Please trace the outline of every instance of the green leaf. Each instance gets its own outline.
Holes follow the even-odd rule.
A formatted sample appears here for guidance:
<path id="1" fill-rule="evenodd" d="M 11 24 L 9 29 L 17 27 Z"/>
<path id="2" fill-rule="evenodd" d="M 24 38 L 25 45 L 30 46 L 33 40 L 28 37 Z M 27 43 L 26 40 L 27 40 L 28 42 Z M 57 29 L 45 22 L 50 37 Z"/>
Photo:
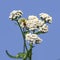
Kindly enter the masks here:
<path id="1" fill-rule="evenodd" d="M 22 58 L 25 59 L 26 57 L 26 53 L 18 53 L 17 56 L 18 58 Z"/>
<path id="2" fill-rule="evenodd" d="M 9 53 L 8 52 L 6 49 L 6 53 L 10 58 L 14 58 L 19 59 L 20 58 L 21 59 L 25 59 L 26 57 L 26 53 L 19 53 L 15 56 L 14 56 Z"/>

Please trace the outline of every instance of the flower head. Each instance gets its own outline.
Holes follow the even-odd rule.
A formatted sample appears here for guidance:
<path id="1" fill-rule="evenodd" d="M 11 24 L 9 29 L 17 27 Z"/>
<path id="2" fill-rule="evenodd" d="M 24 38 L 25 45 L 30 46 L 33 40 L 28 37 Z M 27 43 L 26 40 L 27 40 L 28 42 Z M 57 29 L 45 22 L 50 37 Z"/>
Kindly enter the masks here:
<path id="1" fill-rule="evenodd" d="M 37 16 L 31 15 L 28 17 L 28 20 L 36 20 L 37 21 L 38 20 Z"/>
<path id="2" fill-rule="evenodd" d="M 37 21 L 31 20 L 27 20 L 26 25 L 28 29 L 29 27 L 29 30 L 33 30 L 37 29 L 36 22 Z"/>
<path id="3" fill-rule="evenodd" d="M 26 35 L 26 40 L 30 42 L 31 43 L 36 44 L 34 43 L 38 44 L 42 42 L 42 39 L 37 36 L 39 35 L 29 33 L 27 34 Z"/>
<path id="4" fill-rule="evenodd" d="M 48 27 L 45 23 L 42 27 L 39 27 L 39 31 L 44 32 L 48 32 Z"/>
<path id="5" fill-rule="evenodd" d="M 48 19 L 47 17 L 45 21 L 49 23 L 52 23 L 52 17 L 48 17 Z"/>
<path id="6" fill-rule="evenodd" d="M 31 15 L 27 17 L 29 18 L 28 19 L 26 23 L 27 27 L 28 28 L 30 29 L 28 30 L 33 30 L 37 29 L 37 22 L 40 20 L 36 17 L 38 16 Z"/>
<path id="7" fill-rule="evenodd" d="M 43 18 L 43 20 L 47 18 L 49 15 L 46 13 L 41 13 L 39 14 L 41 18 L 42 20 Z"/>
<path id="8" fill-rule="evenodd" d="M 43 13 L 39 14 L 41 19 L 45 21 L 45 22 L 52 23 L 52 17 L 46 13 Z"/>
<path id="9" fill-rule="evenodd" d="M 23 18 L 22 18 L 18 20 L 19 23 L 22 28 L 25 28 L 26 26 L 26 22 L 27 20 Z"/>
<path id="10" fill-rule="evenodd" d="M 39 27 L 43 26 L 45 22 L 41 20 L 38 20 L 38 22 L 36 22 L 37 27 Z"/>
<path id="11" fill-rule="evenodd" d="M 18 19 L 22 16 L 23 12 L 20 10 L 13 10 L 10 14 L 9 19 L 14 20 Z"/>

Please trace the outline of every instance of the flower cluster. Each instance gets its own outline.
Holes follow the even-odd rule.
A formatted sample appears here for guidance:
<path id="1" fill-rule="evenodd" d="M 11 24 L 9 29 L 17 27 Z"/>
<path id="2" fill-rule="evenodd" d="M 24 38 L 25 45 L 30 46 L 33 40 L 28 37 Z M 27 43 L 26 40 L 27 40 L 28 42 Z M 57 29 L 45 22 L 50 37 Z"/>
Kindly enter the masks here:
<path id="1" fill-rule="evenodd" d="M 34 43 L 38 44 L 42 42 L 42 39 L 37 36 L 39 35 L 35 34 L 28 33 L 27 35 L 26 33 L 26 40 L 30 42 L 31 43 L 36 44 Z"/>
<path id="2" fill-rule="evenodd" d="M 48 32 L 48 25 L 45 23 L 52 23 L 52 17 L 46 13 L 41 13 L 39 14 L 40 18 L 36 17 L 38 16 L 31 15 L 27 17 L 29 18 L 21 18 L 21 17 L 23 13 L 21 10 L 13 10 L 10 14 L 9 19 L 11 19 L 11 20 L 16 22 L 16 23 L 19 27 L 22 33 L 23 41 L 24 39 L 23 44 L 24 42 L 23 47 L 23 52 L 18 53 L 16 56 L 13 56 L 9 54 L 7 50 L 6 49 L 6 53 L 9 57 L 19 59 L 17 58 L 21 59 L 20 58 L 24 60 L 32 60 L 32 51 L 33 47 L 35 44 L 39 44 L 43 41 L 39 36 L 38 34 L 43 34 Z M 25 42 L 30 42 L 28 44 Z"/>
<path id="3" fill-rule="evenodd" d="M 27 20 L 23 18 L 22 18 L 18 20 L 19 24 L 20 24 L 21 28 L 26 28 L 26 24 Z"/>
<path id="4" fill-rule="evenodd" d="M 18 20 L 18 22 L 21 28 L 24 29 L 25 27 L 25 31 L 29 31 L 27 32 L 29 33 L 25 34 L 25 39 L 31 43 L 37 43 L 38 44 L 42 42 L 42 39 L 38 37 L 38 34 L 37 36 L 36 31 L 39 32 L 44 33 L 48 32 L 48 27 L 46 23 L 52 23 L 52 17 L 46 13 L 41 13 L 39 14 L 40 18 L 40 19 L 36 16 L 32 15 L 28 16 L 28 18 L 27 19 L 23 18 L 19 18 L 22 16 L 23 12 L 20 10 L 15 10 L 11 12 L 9 18 L 12 20 Z M 34 33 L 31 33 L 31 30 L 33 32 L 34 30 Z"/>
<path id="5" fill-rule="evenodd" d="M 40 14 L 39 14 L 41 19 L 44 20 L 46 21 L 44 22 L 52 23 L 52 17 L 46 13 L 42 13 Z"/>
<path id="6" fill-rule="evenodd" d="M 48 32 L 48 27 L 45 23 L 43 26 L 39 28 L 39 31 L 44 32 Z"/>
<path id="7" fill-rule="evenodd" d="M 21 10 L 13 10 L 10 14 L 9 19 L 14 20 L 15 20 L 21 17 L 23 13 Z"/>
<path id="8" fill-rule="evenodd" d="M 29 30 L 33 30 L 37 29 L 37 25 L 36 25 L 38 21 L 38 18 L 37 17 L 32 15 L 33 16 L 29 16 L 27 21 L 26 24 L 26 25 Z"/>

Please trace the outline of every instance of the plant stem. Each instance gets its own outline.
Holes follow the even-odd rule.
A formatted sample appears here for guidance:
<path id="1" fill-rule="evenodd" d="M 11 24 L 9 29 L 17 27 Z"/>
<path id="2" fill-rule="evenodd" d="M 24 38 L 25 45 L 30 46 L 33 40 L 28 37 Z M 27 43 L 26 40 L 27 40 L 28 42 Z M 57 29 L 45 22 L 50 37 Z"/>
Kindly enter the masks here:
<path id="1" fill-rule="evenodd" d="M 25 36 L 22 30 L 18 21 L 15 22 L 17 22 L 22 34 L 24 42 L 23 51 L 24 53 L 25 51 L 25 47 L 27 51 L 26 41 L 25 40 Z"/>
<path id="2" fill-rule="evenodd" d="M 30 53 L 31 54 L 29 58 L 29 60 L 32 60 L 32 49 Z"/>
<path id="3" fill-rule="evenodd" d="M 31 43 L 30 46 L 29 56 L 29 60 L 32 60 L 32 53 L 33 43 Z M 33 35 L 35 31 L 36 30 L 33 30 Z"/>
<path id="4" fill-rule="evenodd" d="M 33 44 L 30 44 L 30 48 L 29 55 L 29 60 L 32 60 L 32 52 Z"/>

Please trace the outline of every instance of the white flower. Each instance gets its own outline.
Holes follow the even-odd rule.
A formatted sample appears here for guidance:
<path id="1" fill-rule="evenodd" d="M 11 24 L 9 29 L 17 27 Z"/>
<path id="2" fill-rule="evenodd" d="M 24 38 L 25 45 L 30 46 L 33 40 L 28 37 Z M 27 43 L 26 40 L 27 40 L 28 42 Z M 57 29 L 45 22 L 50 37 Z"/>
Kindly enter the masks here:
<path id="1" fill-rule="evenodd" d="M 41 13 L 39 14 L 42 19 L 44 19 L 48 17 L 49 15 L 46 13 Z"/>
<path id="2" fill-rule="evenodd" d="M 38 37 L 35 42 L 37 44 L 41 43 L 43 40 L 42 39 Z"/>
<path id="3" fill-rule="evenodd" d="M 29 30 L 33 30 L 37 29 L 36 21 L 37 22 L 36 20 L 27 20 L 26 25 L 28 29 L 29 27 Z"/>
<path id="4" fill-rule="evenodd" d="M 38 44 L 42 42 L 42 39 L 40 38 L 35 34 L 28 33 L 27 35 L 26 33 L 26 40 L 30 42 L 31 43 L 36 44 L 34 43 Z"/>
<path id="5" fill-rule="evenodd" d="M 45 23 L 42 27 L 39 27 L 39 31 L 44 32 L 48 32 L 48 27 Z"/>
<path id="6" fill-rule="evenodd" d="M 32 33 L 27 33 L 29 34 L 26 34 L 25 38 L 26 36 L 26 40 L 30 40 L 31 34 Z"/>
<path id="7" fill-rule="evenodd" d="M 46 13 L 42 13 L 40 14 L 39 14 L 41 19 L 44 20 L 46 21 L 44 22 L 52 23 L 52 17 Z"/>
<path id="8" fill-rule="evenodd" d="M 25 27 L 23 22 L 19 25 L 23 28 Z"/>
<path id="9" fill-rule="evenodd" d="M 28 29 L 29 27 L 29 30 L 34 30 L 38 29 L 38 27 L 42 26 L 45 22 L 41 20 L 35 21 L 37 20 L 27 20 L 26 25 Z"/>
<path id="10" fill-rule="evenodd" d="M 28 20 L 36 20 L 37 21 L 38 20 L 37 16 L 31 15 L 28 17 Z"/>
<path id="11" fill-rule="evenodd" d="M 36 22 L 37 26 L 40 27 L 43 25 L 44 25 L 45 22 L 41 20 L 38 20 L 38 22 Z"/>
<path id="12" fill-rule="evenodd" d="M 38 27 L 43 25 L 44 23 L 44 21 L 38 19 L 37 16 L 32 15 L 30 16 L 29 16 L 27 21 L 26 24 L 27 28 L 29 28 L 29 30 L 36 30 L 37 28 Z"/>
<path id="13" fill-rule="evenodd" d="M 18 20 L 19 23 L 22 28 L 26 27 L 26 22 L 27 20 L 23 18 L 22 18 Z"/>
<path id="14" fill-rule="evenodd" d="M 46 17 L 46 22 L 51 23 L 52 23 L 52 17 L 48 17 L 47 19 Z"/>
<path id="15" fill-rule="evenodd" d="M 17 19 L 22 16 L 23 12 L 20 10 L 13 10 L 10 14 L 9 19 L 13 20 Z"/>

